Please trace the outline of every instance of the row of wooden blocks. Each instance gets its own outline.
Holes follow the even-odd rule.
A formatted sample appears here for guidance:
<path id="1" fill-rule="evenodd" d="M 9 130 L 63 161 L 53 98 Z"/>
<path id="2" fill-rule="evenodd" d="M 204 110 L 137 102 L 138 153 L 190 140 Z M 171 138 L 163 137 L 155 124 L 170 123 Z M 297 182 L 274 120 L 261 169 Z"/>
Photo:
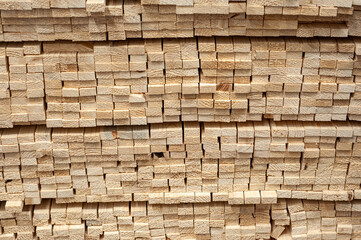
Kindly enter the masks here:
<path id="1" fill-rule="evenodd" d="M 322 6 L 317 5 L 293 7 L 260 6 L 244 2 L 212 1 L 201 1 L 193 6 L 159 5 L 142 5 L 140 0 L 117 1 L 113 0 L 109 6 L 93 8 L 95 10 L 103 9 L 103 12 L 90 12 L 83 8 L 61 8 L 22 10 L 0 10 L 0 40 L 5 42 L 70 40 L 75 41 L 92 41 L 123 40 L 129 38 L 187 38 L 197 36 L 286 36 L 309 37 L 336 37 L 361 36 L 361 7 L 344 7 L 330 6 L 330 1 Z M 334 1 L 336 5 L 340 5 L 351 0 L 345 1 Z M 53 2 L 66 5 L 67 1 L 57 1 Z M 91 0 L 90 3 L 103 0 Z M 74 4 L 80 0 L 73 0 Z M 192 4 L 192 1 L 186 1 Z"/>
<path id="2" fill-rule="evenodd" d="M 127 16 L 122 17 L 74 18 L 25 18 L 7 19 L 3 18 L 0 31 L 0 40 L 7 42 L 34 41 L 51 41 L 60 40 L 83 41 L 94 41 L 121 40 L 133 38 L 188 38 L 196 36 L 270 36 L 274 37 L 281 36 L 314 37 L 336 37 L 361 36 L 358 26 L 360 25 L 359 19 L 353 20 L 354 16 L 350 22 L 343 21 L 335 23 L 323 23 L 315 22 L 309 23 L 300 21 L 297 17 L 290 20 L 289 17 L 283 17 L 279 20 L 273 20 L 274 16 L 268 18 L 255 20 L 245 19 L 239 16 L 232 18 L 223 15 L 209 16 L 205 17 L 201 15 L 191 15 L 193 20 L 157 22 L 141 22 L 140 17 L 127 19 Z M 156 14 L 159 19 L 160 14 Z"/>
<path id="3" fill-rule="evenodd" d="M 244 235 L 253 238 L 269 239 L 271 232 L 271 205 L 259 206 L 254 205 L 242 206 L 230 206 L 226 204 L 210 204 L 158 205 L 149 205 L 144 202 L 136 203 L 76 204 L 57 204 L 53 201 L 45 201 L 40 205 L 33 207 L 26 207 L 21 212 L 13 214 L 6 211 L 6 205 L 1 207 L 1 228 L 7 236 L 17 234 L 26 237 L 26 234 L 34 234 L 41 239 L 48 239 L 52 237 L 78 239 L 134 239 L 138 238 L 147 239 L 173 239 L 197 237 L 203 239 L 225 239 L 226 235 L 230 237 L 234 236 L 234 231 L 241 230 Z"/>
<path id="4" fill-rule="evenodd" d="M 117 15 L 123 15 L 123 5 L 126 5 L 131 2 L 139 2 L 131 0 L 68 0 L 64 0 L 60 1 L 56 0 L 0 0 L 0 9 L 6 11 L 25 11 L 23 12 L 34 10 L 47 9 L 45 10 L 51 9 L 55 10 L 57 9 L 61 10 L 65 9 L 72 10 L 82 10 L 88 14 L 101 14 L 101 13 L 112 16 Z"/>
<path id="5" fill-rule="evenodd" d="M 9 206 L 13 206 L 13 210 L 26 205 L 39 205 L 42 201 L 54 199 L 58 204 L 73 203 L 106 203 L 115 202 L 119 203 L 130 202 L 147 202 L 152 205 L 161 204 L 169 205 L 180 204 L 205 203 L 217 203 L 224 202 L 230 205 L 265 204 L 273 204 L 283 199 L 306 200 L 313 200 L 329 202 L 345 202 L 361 199 L 361 189 L 347 191 L 339 190 L 308 191 L 304 190 L 261 190 L 259 191 L 253 190 L 226 192 L 153 192 L 149 193 L 140 191 L 141 192 L 118 194 L 114 194 L 114 189 L 109 193 L 101 195 L 74 195 L 70 197 L 67 190 L 58 190 L 59 197 L 52 197 L 50 191 L 42 190 L 43 198 L 36 197 L 34 192 L 29 192 L 25 193 L 27 198 L 20 194 L 15 194 L 1 195 L 1 201 L 6 201 Z M 30 193 L 34 197 L 30 198 Z"/>
<path id="6" fill-rule="evenodd" d="M 105 199 L 122 199 L 124 194 L 141 193 L 143 197 L 147 193 L 194 192 L 222 193 L 253 190 L 293 190 L 313 193 L 325 190 L 344 191 L 342 199 L 348 199 L 347 191 L 360 189 L 361 178 L 359 174 L 361 167 L 360 160 L 361 122 L 334 122 L 330 123 L 304 122 L 264 122 L 244 123 L 203 123 L 191 122 L 168 124 L 153 124 L 146 126 L 136 126 L 66 129 L 49 129 L 44 126 L 25 126 L 2 130 L 0 138 L 0 160 L 1 170 L 0 193 L 2 200 L 25 199 L 30 203 L 39 203 L 42 198 L 62 198 L 66 201 L 93 201 Z"/>
<path id="7" fill-rule="evenodd" d="M 283 8 L 292 8 L 290 9 L 301 7 L 325 7 L 348 8 L 361 6 L 361 1 L 357 0 L 352 1 L 352 0 L 341 1 L 333 0 L 326 1 L 318 0 L 311 1 L 293 0 L 275 0 L 271 1 L 253 0 L 223 0 L 219 1 L 213 0 L 208 1 L 200 0 L 183 0 L 179 1 L 169 0 L 141 0 L 141 5 L 174 5 L 178 7 L 186 6 L 190 6 L 197 7 L 197 5 L 204 5 L 208 6 L 221 5 L 229 5 L 237 3 L 241 3 L 254 8 L 258 7 Z"/>
<path id="8" fill-rule="evenodd" d="M 271 209 L 271 214 L 275 219 L 275 227 L 277 220 L 287 222 L 289 221 L 291 227 L 287 229 L 283 234 L 285 234 L 285 238 L 281 234 L 279 239 L 357 239 L 361 237 L 357 226 L 352 225 L 360 221 L 356 217 L 359 213 L 354 214 L 356 209 L 353 203 L 355 202 L 343 202 L 341 203 L 309 201 L 293 200 L 287 200 L 279 203 L 276 207 Z M 284 229 L 279 226 L 273 229 L 274 235 L 276 232 L 276 228 L 279 232 Z M 287 206 L 287 211 L 284 211 L 284 206 Z M 288 214 L 289 218 L 285 216 Z"/>
<path id="9" fill-rule="evenodd" d="M 287 121 L 277 122 L 265 120 L 261 122 L 233 123 L 204 123 L 192 122 L 161 124 L 151 124 L 144 126 L 132 126 L 66 129 L 58 128 L 51 129 L 44 126 L 23 126 L 10 129 L 1 129 L 0 134 L 1 153 L 18 153 L 22 151 L 34 151 L 41 152 L 47 150 L 46 155 L 58 157 L 70 157 L 69 152 L 65 155 L 60 153 L 56 155 L 55 149 L 73 149 L 71 142 L 80 144 L 74 144 L 74 148 L 82 148 L 99 149 L 99 155 L 122 155 L 126 161 L 126 154 L 133 156 L 128 160 L 134 160 L 134 155 L 147 155 L 159 152 L 186 152 L 189 159 L 194 155 L 196 159 L 200 157 L 213 158 L 207 153 L 218 152 L 234 153 L 247 154 L 263 152 L 274 152 L 274 156 L 269 153 L 264 157 L 277 157 L 277 153 L 297 154 L 303 152 L 302 158 L 334 157 L 341 153 L 350 154 L 354 157 L 360 156 L 359 146 L 361 131 L 361 123 L 348 121 L 327 123 L 317 122 L 301 122 Z M 184 147 L 195 144 L 201 148 L 199 155 Z M 335 149 L 346 152 L 323 153 L 315 150 L 308 150 L 313 149 Z M 226 157 L 227 155 L 215 155 L 215 158 Z M 147 159 L 155 157 L 149 155 Z M 258 139 L 263 140 L 258 143 Z"/>
<path id="10" fill-rule="evenodd" d="M 11 127 L 15 124 L 41 124 L 46 123 L 48 127 L 90 127 L 112 125 L 144 125 L 151 123 L 186 121 L 224 122 L 253 120 L 260 121 L 263 117 L 278 120 L 324 121 L 339 120 L 361 120 L 360 94 L 359 94 L 361 70 L 361 47 L 360 40 L 351 38 L 335 40 L 328 39 L 266 38 L 219 37 L 215 38 L 148 40 L 132 40 L 117 42 L 93 43 L 38 43 L 4 44 L 0 46 L 0 67 L 2 71 L 0 75 L 0 100 L 1 104 L 0 127 Z"/>
<path id="11" fill-rule="evenodd" d="M 196 13 L 201 14 L 225 14 L 232 13 L 232 10 L 240 8 L 246 10 L 249 15 L 281 14 L 290 15 L 297 13 L 308 16 L 328 14 L 331 13 L 342 14 L 346 14 L 354 8 L 361 6 L 361 1 L 357 0 L 346 0 L 342 1 L 336 0 L 330 0 L 326 2 L 321 0 L 311 2 L 299 0 L 290 0 L 286 1 L 282 0 L 271 1 L 267 2 L 259 0 L 210 0 L 206 1 L 202 0 L 182 0 L 178 1 L 172 0 L 112 0 L 108 1 L 104 0 L 75 0 L 71 1 L 43 0 L 0 0 L 0 10 L 11 11 L 18 10 L 26 11 L 42 9 L 83 9 L 89 14 L 109 14 L 109 9 L 116 8 L 119 12 L 123 13 L 123 5 L 125 13 L 127 5 L 133 5 L 137 6 L 146 12 L 157 7 L 168 9 L 169 12 L 188 14 Z"/>
<path id="12" fill-rule="evenodd" d="M 146 171 L 150 172 L 153 166 L 139 166 L 140 171 L 134 172 L 130 171 L 121 173 L 113 168 L 97 168 L 90 164 L 82 167 L 86 174 L 75 174 L 82 171 L 77 168 L 81 164 L 71 164 L 71 170 L 38 171 L 27 167 L 21 172 L 25 176 L 20 179 L 16 176 L 17 172 L 8 168 L 4 172 L 6 180 L 1 183 L 0 201 L 21 201 L 27 204 L 39 204 L 42 199 L 55 199 L 59 203 L 90 202 L 114 202 L 147 201 L 151 204 L 203 203 L 212 202 L 227 202 L 231 204 L 266 204 L 273 203 L 279 199 L 301 199 L 331 201 L 348 201 L 354 199 L 361 199 L 360 180 L 349 183 L 328 184 L 331 180 L 325 176 L 321 177 L 322 171 L 318 170 L 318 182 L 312 184 L 311 180 L 312 171 L 301 171 L 301 177 L 294 172 L 288 171 L 280 172 L 285 175 L 285 181 L 295 181 L 291 184 L 285 183 L 277 184 L 271 179 L 272 183 L 260 183 L 266 174 L 275 179 L 274 175 L 265 171 L 251 169 L 252 176 L 245 178 L 245 171 L 242 177 L 223 177 L 226 173 L 220 172 L 221 178 L 206 176 L 215 174 L 206 170 L 202 171 L 203 176 L 197 176 L 197 172 L 189 170 L 182 174 L 173 172 L 176 167 L 182 167 L 181 163 L 176 165 L 157 164 L 154 168 L 155 179 L 145 175 Z M 215 164 L 205 164 L 201 166 L 210 169 Z M 104 175 L 93 173 L 104 169 Z M 193 165 L 186 164 L 188 169 L 199 162 L 194 161 Z M 232 165 L 220 164 L 221 169 Z M 164 170 L 164 174 L 157 172 L 158 168 Z M 337 169 L 335 169 L 335 178 L 341 179 L 337 175 Z M 172 173 L 167 172 L 167 168 L 171 169 Z M 31 175 L 28 170 L 36 172 Z M 97 165 L 106 165 L 101 162 Z M 250 178 L 252 183 L 247 184 Z M 355 190 L 342 190 L 346 188 Z M 107 173 L 112 169 L 113 173 Z M 45 167 L 42 163 L 40 167 Z"/>
<path id="13" fill-rule="evenodd" d="M 30 240 L 35 236 L 39 239 L 102 239 L 106 240 L 119 239 L 129 240 L 138 238 L 159 240 L 172 239 L 299 239 L 307 239 L 307 237 L 314 239 L 359 239 L 361 234 L 361 201 L 339 202 L 332 202 L 301 200 L 281 200 L 273 204 L 266 204 L 230 205 L 226 203 L 214 203 L 159 205 L 151 205 L 145 202 L 115 203 L 85 203 L 59 204 L 54 201 L 44 200 L 40 205 L 20 207 L 17 202 L 2 202 L 0 206 L 0 239 L 19 239 Z"/>

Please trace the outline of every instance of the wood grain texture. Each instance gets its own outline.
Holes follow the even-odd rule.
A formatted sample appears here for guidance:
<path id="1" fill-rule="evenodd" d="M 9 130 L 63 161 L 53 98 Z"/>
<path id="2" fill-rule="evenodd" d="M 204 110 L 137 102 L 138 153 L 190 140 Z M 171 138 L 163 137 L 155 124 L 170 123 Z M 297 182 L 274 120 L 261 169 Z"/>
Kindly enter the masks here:
<path id="1" fill-rule="evenodd" d="M 285 121 L 281 122 L 264 121 L 243 123 L 206 123 L 190 122 L 166 124 L 151 124 L 147 126 L 134 126 L 64 129 L 51 129 L 44 126 L 26 126 L 4 129 L 0 136 L 0 162 L 3 175 L 1 181 L 0 200 L 25 201 L 26 204 L 39 204 L 42 199 L 51 198 L 61 202 L 99 202 L 128 201 L 132 199 L 136 201 L 148 201 L 153 204 L 167 204 L 183 202 L 210 202 L 217 199 L 231 203 L 246 204 L 272 203 L 279 198 L 294 198 L 333 201 L 347 201 L 359 197 L 361 179 L 359 171 L 361 124 L 356 122 L 334 122 L 330 123 Z"/>
<path id="2" fill-rule="evenodd" d="M 272 204 L 266 204 L 230 205 L 222 202 L 162 205 L 152 205 L 146 202 L 106 203 L 83 203 L 59 204 L 54 201 L 44 200 L 41 205 L 31 206 L 26 206 L 15 213 L 7 208 L 8 203 L 2 202 L 0 206 L 0 221 L 1 237 L 7 239 L 13 239 L 17 238 L 28 239 L 35 236 L 39 239 L 68 238 L 75 239 L 133 239 L 137 238 L 158 239 L 198 238 L 205 239 L 239 239 L 243 238 L 254 239 L 297 239 L 311 237 L 317 239 L 331 238 L 356 239 L 360 237 L 360 201 L 338 202 L 331 202 L 289 199 Z"/>
<path id="3" fill-rule="evenodd" d="M 21 124 L 45 124 L 49 127 L 61 127 L 70 128 L 121 125 L 145 125 L 149 123 L 158 123 L 183 121 L 220 122 L 234 122 L 257 121 L 267 118 L 275 120 L 328 121 L 360 120 L 360 61 L 361 47 L 360 40 L 356 38 L 339 39 L 315 38 L 311 39 L 279 38 L 212 37 L 208 38 L 149 40 L 132 39 L 127 41 L 74 43 L 67 42 L 41 43 L 10 43 L 1 45 L 0 103 L 1 101 L 0 126 L 6 128 Z"/>
<path id="4" fill-rule="evenodd" d="M 278 36 L 317 37 L 336 37 L 361 36 L 360 28 L 361 22 L 361 7 L 357 1 L 348 0 L 344 1 L 329 0 L 325 1 L 242 1 L 214 0 L 210 1 L 188 0 L 181 1 L 125 0 L 69 0 L 64 1 L 56 0 L 1 0 L 0 5 L 0 40 L 5 42 L 70 40 L 75 41 L 90 41 L 123 40 L 129 38 L 187 38 L 197 36 L 259 36 L 274 37 Z"/>
<path id="5" fill-rule="evenodd" d="M 158 240 L 243 240 L 268 239 L 290 240 L 323 239 L 361 239 L 361 96 L 360 92 L 361 60 L 361 0 L 0 0 L 0 240 L 30 240 L 34 239 L 79 240 L 153 239 Z"/>

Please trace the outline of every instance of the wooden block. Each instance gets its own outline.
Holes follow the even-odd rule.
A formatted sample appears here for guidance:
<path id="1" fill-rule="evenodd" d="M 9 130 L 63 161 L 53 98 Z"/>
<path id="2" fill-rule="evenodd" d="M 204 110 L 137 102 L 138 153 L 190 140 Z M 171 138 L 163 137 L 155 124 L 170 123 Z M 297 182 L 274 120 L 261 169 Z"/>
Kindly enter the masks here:
<path id="1" fill-rule="evenodd" d="M 261 203 L 261 199 L 260 192 L 258 191 L 246 191 L 245 193 L 244 191 L 245 203 L 246 204 L 259 204 Z"/>
<path id="2" fill-rule="evenodd" d="M 92 12 L 90 13 L 105 12 L 105 1 L 103 0 L 87 0 L 86 3 L 86 7 L 87 11 Z"/>

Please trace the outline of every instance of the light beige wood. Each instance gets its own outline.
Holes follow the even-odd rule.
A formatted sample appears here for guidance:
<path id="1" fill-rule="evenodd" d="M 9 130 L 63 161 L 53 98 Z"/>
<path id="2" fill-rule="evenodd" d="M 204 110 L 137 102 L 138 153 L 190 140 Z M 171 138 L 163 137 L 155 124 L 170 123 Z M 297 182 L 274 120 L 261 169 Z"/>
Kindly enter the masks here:
<path id="1" fill-rule="evenodd" d="M 149 123 L 158 123 L 183 121 L 220 122 L 234 122 L 257 121 L 267 118 L 277 121 L 286 120 L 309 121 L 329 121 L 360 120 L 358 85 L 359 71 L 358 39 L 342 39 L 332 40 L 324 38 L 317 39 L 219 37 L 215 38 L 148 40 L 133 40 L 117 42 L 81 43 L 11 43 L 2 45 L 3 56 L 1 86 L 1 103 L 0 126 L 5 128 L 23 124 L 45 124 L 49 127 L 61 127 L 70 128 L 121 125 L 145 125 Z"/>
<path id="2" fill-rule="evenodd" d="M 5 210 L 5 204 L 1 204 L 1 219 L 4 224 L 1 237 L 5 239 L 19 237 L 27 238 L 34 234 L 41 239 L 57 237 L 82 238 L 87 237 L 98 238 L 103 235 L 105 239 L 122 237 L 129 239 L 139 236 L 158 239 L 204 235 L 213 238 L 238 238 L 242 237 L 253 238 L 261 237 L 266 240 L 271 237 L 275 239 L 289 239 L 309 237 L 318 238 L 336 236 L 340 238 L 356 238 L 359 234 L 359 211 L 360 205 L 359 201 L 341 202 L 332 202 L 301 200 L 281 200 L 277 203 L 264 205 L 253 204 L 245 205 L 230 205 L 226 203 L 197 203 L 164 205 L 160 204 L 152 205 L 145 202 L 117 203 L 56 204 L 55 201 L 45 201 L 40 205 L 23 208 L 20 212 L 12 213 Z M 175 228 L 169 225 L 177 223 L 179 227 Z M 21 224 L 21 231 L 17 232 L 18 224 Z M 187 228 L 186 234 L 181 230 Z"/>
<path id="3" fill-rule="evenodd" d="M 84 128 L 47 128 L 43 126 L 25 126 L 2 130 L 0 135 L 1 163 L 4 180 L 0 201 L 10 200 L 6 208 L 16 212 L 22 201 L 25 205 L 41 203 L 42 199 L 56 199 L 58 203 L 89 202 L 123 202 L 133 198 L 137 202 L 148 201 L 152 204 L 176 204 L 174 203 L 225 201 L 231 204 L 274 204 L 280 199 L 301 199 L 331 201 L 348 201 L 359 198 L 360 180 L 358 159 L 360 154 L 359 149 L 360 123 L 351 121 L 326 123 L 320 122 L 266 121 L 259 122 L 235 123 L 207 123 L 191 122 L 164 124 L 151 124 L 144 126 L 131 126 Z"/>
<path id="4" fill-rule="evenodd" d="M 136 0 L 132 1 L 114 0 L 76 0 L 70 1 L 48 0 L 4 1 L 0 1 L 1 20 L 2 30 L 0 34 L 0 39 L 7 42 L 22 41 L 52 41 L 57 40 L 90 41 L 121 40 L 128 38 L 180 38 L 200 36 L 253 36 L 257 37 L 266 36 L 270 37 L 283 36 L 312 37 L 336 37 L 361 36 L 359 29 L 360 23 L 360 11 L 358 3 L 350 0 L 345 3 L 336 1 L 318 2 L 310 4 L 303 1 L 293 1 L 285 2 L 275 1 L 271 2 L 253 1 L 197 1 L 193 0 L 177 1 L 164 1 L 152 0 L 144 1 Z"/>

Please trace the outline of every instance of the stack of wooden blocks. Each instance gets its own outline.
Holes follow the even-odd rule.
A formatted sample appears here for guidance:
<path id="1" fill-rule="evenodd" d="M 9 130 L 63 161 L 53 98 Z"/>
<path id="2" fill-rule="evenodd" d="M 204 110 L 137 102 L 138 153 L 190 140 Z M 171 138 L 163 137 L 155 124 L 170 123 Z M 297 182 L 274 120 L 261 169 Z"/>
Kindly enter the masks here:
<path id="1" fill-rule="evenodd" d="M 361 239 L 361 0 L 31 0 L 0 0 L 0 240 L 66 239 L 113 240 L 119 239 L 196 240 L 277 239 L 281 240 L 330 239 Z"/>

